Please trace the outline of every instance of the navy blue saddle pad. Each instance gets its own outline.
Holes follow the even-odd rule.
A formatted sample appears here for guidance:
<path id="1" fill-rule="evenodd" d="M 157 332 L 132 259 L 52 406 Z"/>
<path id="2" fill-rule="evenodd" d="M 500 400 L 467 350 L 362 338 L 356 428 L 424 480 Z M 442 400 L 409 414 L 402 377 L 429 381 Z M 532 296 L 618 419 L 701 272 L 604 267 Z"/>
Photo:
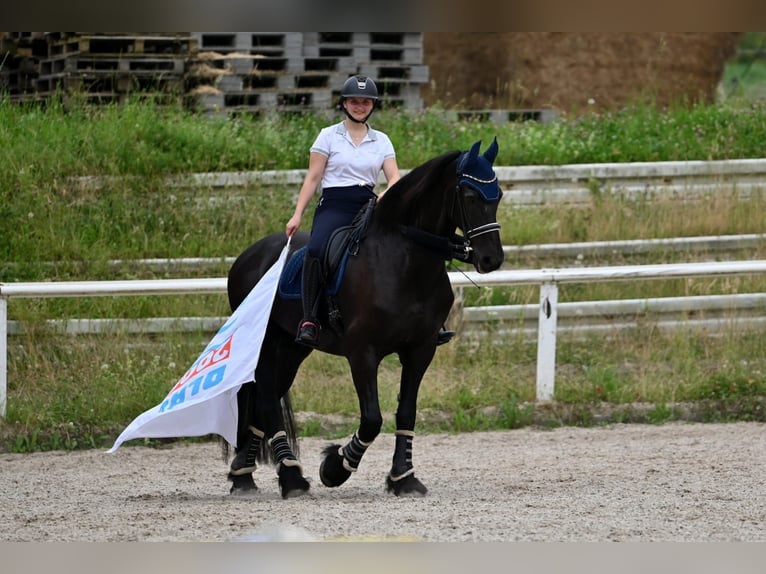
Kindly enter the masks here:
<path id="1" fill-rule="evenodd" d="M 281 275 L 278 287 L 278 292 L 279 296 L 285 299 L 301 299 L 301 293 L 302 271 L 304 257 L 307 247 L 304 246 L 296 251 L 286 263 Z M 329 281 L 327 283 L 324 295 L 329 296 L 337 294 L 341 284 L 350 252 L 347 248 L 343 254 L 339 264 Z"/>

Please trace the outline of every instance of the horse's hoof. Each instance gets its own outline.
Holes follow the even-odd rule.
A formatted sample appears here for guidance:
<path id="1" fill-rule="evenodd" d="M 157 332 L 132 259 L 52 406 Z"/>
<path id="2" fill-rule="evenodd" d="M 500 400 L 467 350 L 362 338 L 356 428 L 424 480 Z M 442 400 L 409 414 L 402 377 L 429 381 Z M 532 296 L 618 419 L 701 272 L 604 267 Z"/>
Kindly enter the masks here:
<path id="1" fill-rule="evenodd" d="M 427 488 L 412 474 L 396 481 L 392 480 L 390 475 L 387 476 L 387 491 L 392 492 L 399 497 L 424 497 L 427 492 Z"/>
<path id="2" fill-rule="evenodd" d="M 229 494 L 239 496 L 254 494 L 258 490 L 253 478 L 252 474 L 236 475 L 229 473 L 228 478 L 232 483 Z"/>
<path id="3" fill-rule="evenodd" d="M 338 453 L 341 447 L 336 443 L 325 448 L 323 451 L 324 458 L 320 466 L 319 473 L 321 481 L 326 487 L 336 487 L 341 485 L 350 477 L 351 473 L 343 465 L 343 457 Z"/>
<path id="4" fill-rule="evenodd" d="M 310 484 L 302 474 L 301 466 L 287 466 L 281 465 L 278 474 L 280 491 L 283 499 L 294 498 L 307 493 L 310 488 Z"/>

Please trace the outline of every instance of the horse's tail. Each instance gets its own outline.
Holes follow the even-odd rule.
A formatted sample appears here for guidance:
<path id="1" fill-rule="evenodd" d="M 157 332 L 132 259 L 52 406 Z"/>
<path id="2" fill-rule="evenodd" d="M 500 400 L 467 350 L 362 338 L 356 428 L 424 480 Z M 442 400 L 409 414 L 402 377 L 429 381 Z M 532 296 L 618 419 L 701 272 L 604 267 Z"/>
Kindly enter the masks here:
<path id="1" fill-rule="evenodd" d="M 289 390 L 283 397 L 281 401 L 282 411 L 282 416 L 288 442 L 296 458 L 300 459 L 299 447 L 297 437 L 297 432 L 294 414 L 291 403 Z"/>

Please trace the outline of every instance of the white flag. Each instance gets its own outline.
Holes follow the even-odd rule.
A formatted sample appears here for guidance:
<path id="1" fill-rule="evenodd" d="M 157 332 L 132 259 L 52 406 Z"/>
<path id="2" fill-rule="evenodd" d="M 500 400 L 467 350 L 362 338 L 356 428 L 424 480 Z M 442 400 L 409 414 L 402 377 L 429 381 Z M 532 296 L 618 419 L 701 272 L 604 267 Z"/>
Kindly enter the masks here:
<path id="1" fill-rule="evenodd" d="M 261 279 L 210 342 L 200 356 L 179 380 L 160 404 L 136 417 L 116 440 L 109 453 L 116 451 L 123 442 L 137 438 L 196 436 L 219 434 L 232 445 L 236 445 L 238 412 L 237 407 L 237 393 L 242 384 L 253 380 L 254 375 L 280 276 L 286 260 L 289 246 L 289 240 L 279 258 Z"/>

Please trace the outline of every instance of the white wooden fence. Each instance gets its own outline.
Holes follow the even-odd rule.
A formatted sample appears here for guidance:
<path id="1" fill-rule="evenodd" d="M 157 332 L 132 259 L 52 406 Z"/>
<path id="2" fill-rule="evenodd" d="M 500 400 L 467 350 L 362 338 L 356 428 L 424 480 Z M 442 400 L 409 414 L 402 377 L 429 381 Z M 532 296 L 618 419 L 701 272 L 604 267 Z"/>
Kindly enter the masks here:
<path id="1" fill-rule="evenodd" d="M 729 275 L 758 274 L 766 272 L 766 260 L 714 262 L 549 269 L 501 270 L 487 274 L 453 272 L 448 275 L 454 289 L 474 285 L 487 286 L 540 285 L 536 390 L 537 401 L 553 400 L 554 392 L 558 302 L 558 285 L 565 283 L 589 283 L 593 282 L 725 276 Z M 5 417 L 7 400 L 7 300 L 13 298 L 154 295 L 223 293 L 226 289 L 226 278 L 203 278 L 197 279 L 20 283 L 0 284 L 0 416 Z"/>
<path id="2" fill-rule="evenodd" d="M 766 234 L 753 234 L 721 235 L 624 240 L 508 245 L 502 247 L 506 258 L 523 256 L 542 257 L 579 258 L 590 256 L 638 255 L 657 252 L 729 252 L 766 247 Z M 152 258 L 138 259 L 113 259 L 106 262 L 111 268 L 132 267 L 141 267 L 157 269 L 177 270 L 190 268 L 199 269 L 205 266 L 230 265 L 236 260 L 234 256 L 217 257 Z M 13 266 L 14 262 L 5 262 L 5 266 Z M 46 265 L 55 266 L 55 262 L 45 262 Z"/>
<path id="3" fill-rule="evenodd" d="M 524 166 L 495 166 L 494 170 L 505 193 L 502 201 L 518 205 L 538 205 L 555 202 L 564 203 L 582 203 L 592 201 L 594 190 L 609 191 L 631 197 L 643 197 L 667 194 L 686 199 L 698 197 L 711 192 L 719 192 L 727 187 L 734 188 L 744 196 L 766 188 L 766 159 L 739 159 L 735 160 L 701 161 L 638 162 Z M 306 169 L 261 171 L 200 173 L 171 177 L 165 182 L 166 187 L 181 189 L 208 188 L 217 189 L 234 188 L 247 189 L 255 187 L 284 190 L 288 189 L 297 194 L 306 173 Z M 84 176 L 70 179 L 68 184 L 85 189 L 100 189 L 113 178 Z M 380 184 L 386 182 L 381 174 Z M 402 170 L 403 176 L 410 170 Z"/>
<path id="4" fill-rule="evenodd" d="M 554 166 L 496 166 L 495 170 L 505 192 L 504 201 L 523 206 L 556 202 L 579 203 L 592 201 L 594 191 L 604 190 L 631 196 L 640 196 L 668 194 L 685 199 L 699 197 L 728 187 L 743 196 L 766 189 L 766 158 L 717 161 L 689 161 L 645 163 L 581 164 Z M 696 263 L 562 269 L 520 270 L 501 270 L 488 275 L 451 273 L 450 279 L 455 288 L 473 285 L 541 285 L 538 334 L 537 400 L 553 399 L 558 301 L 558 283 L 672 278 L 759 273 L 766 271 L 766 261 L 735 261 L 725 263 Z M 0 416 L 5 417 L 7 396 L 7 299 L 26 297 L 62 297 L 223 293 L 226 286 L 226 278 L 190 279 L 0 284 Z M 248 188 L 255 186 L 297 190 L 305 176 L 306 170 L 206 173 L 174 177 L 165 182 L 168 187 Z M 100 189 L 109 178 L 80 177 L 70 180 L 70 184 L 83 188 Z M 748 240 L 761 242 L 762 236 L 750 236 Z"/>

